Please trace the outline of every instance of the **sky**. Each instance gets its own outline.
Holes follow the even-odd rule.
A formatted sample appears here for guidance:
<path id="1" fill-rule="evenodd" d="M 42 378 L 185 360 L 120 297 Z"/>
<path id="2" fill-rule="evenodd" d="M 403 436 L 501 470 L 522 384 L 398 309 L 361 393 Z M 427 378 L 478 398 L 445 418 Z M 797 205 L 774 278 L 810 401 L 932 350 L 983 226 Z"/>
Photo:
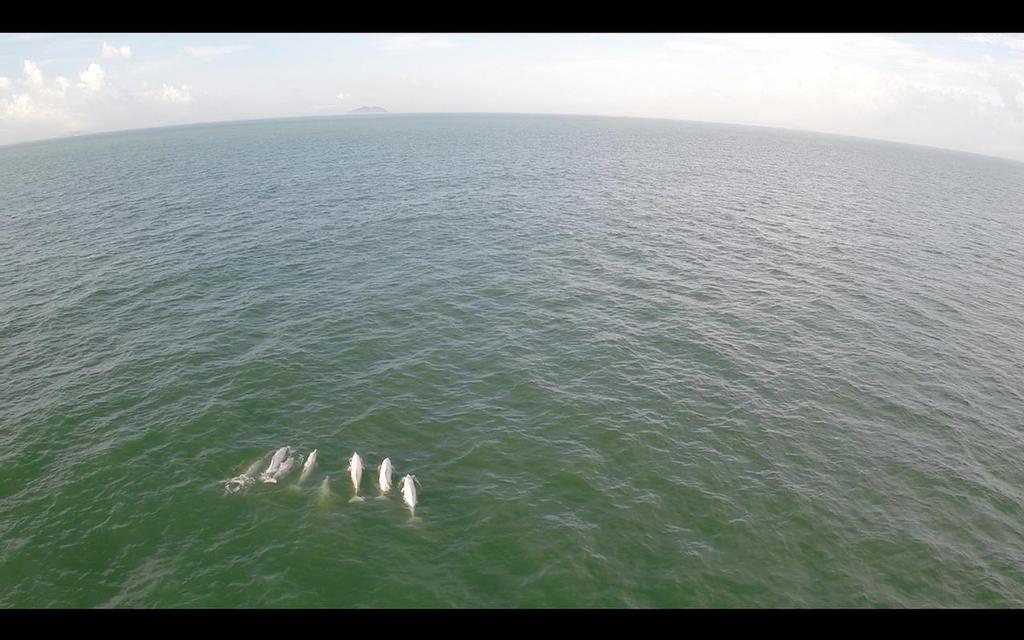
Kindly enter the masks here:
<path id="1" fill-rule="evenodd" d="M 959 150 L 1024 161 L 1024 34 L 408 34 L 18 34 L 0 34 L 0 145 L 68 135 L 205 122 L 343 114 L 364 105 L 381 106 L 391 112 L 483 112 L 584 114 L 664 118 L 777 127 L 864 137 Z"/>

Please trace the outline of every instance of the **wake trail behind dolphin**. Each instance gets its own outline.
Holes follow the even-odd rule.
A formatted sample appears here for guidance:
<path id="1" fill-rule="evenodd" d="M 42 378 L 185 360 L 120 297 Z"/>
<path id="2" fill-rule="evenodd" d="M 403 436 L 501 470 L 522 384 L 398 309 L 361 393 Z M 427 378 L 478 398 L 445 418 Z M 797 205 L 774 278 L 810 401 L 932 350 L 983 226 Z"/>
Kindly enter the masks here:
<path id="1" fill-rule="evenodd" d="M 248 466 L 246 470 L 241 474 L 231 479 L 224 482 L 225 490 L 225 494 L 243 493 L 255 483 L 257 473 L 266 457 L 266 453 Z"/>
<path id="2" fill-rule="evenodd" d="M 326 507 L 330 505 L 333 495 L 330 490 L 329 483 L 329 476 L 326 476 L 322 482 L 318 491 L 317 500 L 317 504 L 321 507 Z"/>

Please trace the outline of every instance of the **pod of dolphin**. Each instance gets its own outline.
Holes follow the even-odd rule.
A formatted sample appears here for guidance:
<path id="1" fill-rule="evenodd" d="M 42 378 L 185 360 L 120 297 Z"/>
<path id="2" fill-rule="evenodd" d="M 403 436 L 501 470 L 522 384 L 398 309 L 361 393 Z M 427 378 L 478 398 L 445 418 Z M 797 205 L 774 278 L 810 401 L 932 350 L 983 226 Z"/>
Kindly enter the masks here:
<path id="1" fill-rule="evenodd" d="M 284 446 L 274 451 L 269 466 L 257 476 L 263 483 L 276 484 L 288 475 L 303 461 L 303 455 L 294 452 L 290 446 Z M 256 483 L 257 473 L 265 457 L 253 463 L 241 474 L 225 482 L 225 492 L 231 494 L 243 492 Z M 349 474 L 354 488 L 354 495 L 349 502 L 356 502 L 365 500 L 359 494 L 363 472 L 366 467 L 358 453 L 354 452 L 348 463 L 346 470 Z M 407 474 L 401 480 L 401 492 L 403 500 L 413 514 L 417 503 L 417 487 L 419 483 L 415 475 Z M 390 459 L 386 457 L 379 466 L 378 486 L 382 498 L 391 491 L 394 468 Z M 317 463 L 318 450 L 314 449 L 305 460 L 298 483 L 300 485 L 309 477 Z M 326 492 L 329 478 L 325 478 L 320 490 Z"/>

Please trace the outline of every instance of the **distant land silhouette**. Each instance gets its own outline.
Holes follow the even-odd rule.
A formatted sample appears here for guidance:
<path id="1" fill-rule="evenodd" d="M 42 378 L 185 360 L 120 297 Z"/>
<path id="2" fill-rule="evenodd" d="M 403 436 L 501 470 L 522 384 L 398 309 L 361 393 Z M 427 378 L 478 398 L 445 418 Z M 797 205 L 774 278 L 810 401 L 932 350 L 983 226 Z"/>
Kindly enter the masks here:
<path id="1" fill-rule="evenodd" d="M 381 107 L 377 106 L 364 106 L 357 108 L 347 112 L 351 114 L 370 113 L 387 113 L 387 110 Z"/>

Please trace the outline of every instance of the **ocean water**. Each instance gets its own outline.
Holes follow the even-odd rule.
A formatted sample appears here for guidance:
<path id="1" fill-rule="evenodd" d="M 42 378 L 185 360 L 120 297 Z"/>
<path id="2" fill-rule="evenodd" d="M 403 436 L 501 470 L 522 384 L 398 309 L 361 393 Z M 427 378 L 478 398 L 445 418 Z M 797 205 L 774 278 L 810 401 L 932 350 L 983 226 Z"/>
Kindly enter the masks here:
<path id="1" fill-rule="evenodd" d="M 1024 164 L 928 148 L 789 131 L 667 121 L 566 116 L 388 115 L 206 125 L 75 138 L 0 149 L 0 607 L 1024 607 Z M 282 445 L 319 453 L 319 466 L 301 487 L 297 475 L 226 496 L 223 482 Z M 377 499 L 375 466 L 385 456 L 422 482 L 415 520 L 396 493 Z M 357 503 L 344 467 L 354 450 L 368 463 Z"/>

